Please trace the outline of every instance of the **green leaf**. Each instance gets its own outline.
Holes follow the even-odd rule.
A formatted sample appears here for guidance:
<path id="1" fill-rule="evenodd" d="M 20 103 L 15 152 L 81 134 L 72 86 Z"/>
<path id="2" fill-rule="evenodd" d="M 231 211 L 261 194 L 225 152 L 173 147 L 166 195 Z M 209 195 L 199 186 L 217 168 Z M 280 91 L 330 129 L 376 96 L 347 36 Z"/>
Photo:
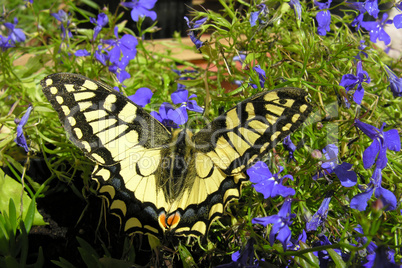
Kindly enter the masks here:
<path id="1" fill-rule="evenodd" d="M 5 173 L 0 169 L 0 211 L 6 211 L 6 209 L 9 209 L 9 203 L 11 198 L 17 209 L 16 211 L 20 212 L 21 202 L 21 193 L 22 195 L 22 217 L 19 216 L 20 219 L 25 219 L 30 205 L 31 203 L 31 199 L 25 191 L 24 192 L 21 184 L 10 177 L 4 174 Z M 41 214 L 37 210 L 35 206 L 34 213 L 33 225 L 46 225 Z"/>
<path id="2" fill-rule="evenodd" d="M 342 268 L 346 267 L 346 263 L 345 263 L 340 255 L 333 250 L 335 249 L 327 249 L 327 251 L 336 265 L 336 267 L 341 268 Z"/>
<path id="3" fill-rule="evenodd" d="M 179 254 L 181 258 L 183 265 L 184 268 L 198 267 L 197 266 L 195 262 L 194 259 L 191 254 L 185 246 L 181 245 L 180 244 L 178 248 L 179 250 Z"/>
<path id="4" fill-rule="evenodd" d="M 96 251 L 92 247 L 89 243 L 79 237 L 77 237 L 77 241 L 79 242 L 80 246 L 78 249 L 83 260 L 87 266 L 88 267 L 99 267 L 99 256 Z"/>
<path id="5" fill-rule="evenodd" d="M 65 259 L 61 257 L 58 259 L 61 261 L 57 261 L 53 260 L 51 262 L 55 264 L 56 265 L 57 265 L 62 268 L 76 268 L 76 267 Z"/>
<path id="6" fill-rule="evenodd" d="M 319 267 L 319 261 L 317 257 L 312 253 L 314 252 L 311 252 L 304 254 L 301 256 L 295 256 L 294 258 L 296 263 L 301 267 L 309 268 L 312 267 Z M 299 241 L 300 247 L 301 250 L 310 248 L 309 246 L 301 241 Z"/>
<path id="7" fill-rule="evenodd" d="M 30 203 L 26 214 L 24 219 L 24 223 L 26 231 L 29 233 L 30 230 L 32 226 L 34 220 L 35 214 L 35 207 L 36 201 L 35 203 L 35 198 L 33 198 Z"/>

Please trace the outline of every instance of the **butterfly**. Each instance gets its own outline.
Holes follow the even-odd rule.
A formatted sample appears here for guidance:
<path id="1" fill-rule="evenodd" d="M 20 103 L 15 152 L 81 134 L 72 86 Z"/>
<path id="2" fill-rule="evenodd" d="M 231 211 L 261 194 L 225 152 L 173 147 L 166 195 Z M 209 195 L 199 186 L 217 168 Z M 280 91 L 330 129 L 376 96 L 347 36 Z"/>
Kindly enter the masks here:
<path id="1" fill-rule="evenodd" d="M 212 222 L 222 216 L 228 203 L 240 197 L 242 184 L 249 179 L 245 171 L 270 150 L 281 140 L 301 126 L 312 110 L 307 94 L 304 90 L 290 87 L 261 92 L 239 103 L 234 107 L 216 118 L 195 134 L 188 129 L 171 131 L 139 106 L 108 85 L 77 74 L 57 73 L 48 76 L 41 81 L 44 94 L 58 114 L 71 142 L 82 150 L 87 157 L 96 163 L 91 177 L 97 182 L 97 191 L 106 201 L 111 213 L 117 215 L 125 232 L 130 234 L 141 233 L 154 236 L 159 238 L 167 235 L 184 236 L 201 236 L 207 233 Z"/>

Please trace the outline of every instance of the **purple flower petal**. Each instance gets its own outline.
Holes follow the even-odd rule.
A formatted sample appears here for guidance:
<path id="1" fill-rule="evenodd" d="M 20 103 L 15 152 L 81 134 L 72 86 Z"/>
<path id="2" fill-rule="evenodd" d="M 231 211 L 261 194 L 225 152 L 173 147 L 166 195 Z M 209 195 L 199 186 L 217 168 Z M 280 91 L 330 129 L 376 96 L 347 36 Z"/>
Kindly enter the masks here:
<path id="1" fill-rule="evenodd" d="M 31 113 L 33 109 L 33 106 L 30 105 L 25 113 L 22 117 L 21 120 L 17 119 L 15 121 L 17 124 L 17 129 L 16 127 L 17 133 L 17 135 L 14 141 L 20 146 L 24 148 L 27 153 L 29 152 L 29 150 L 26 139 L 23 132 L 23 128 L 27 122 Z"/>
<path id="2" fill-rule="evenodd" d="M 356 195 L 356 196 L 353 197 L 350 203 L 350 207 L 354 209 L 356 209 L 360 211 L 364 211 L 366 209 L 367 205 L 367 203 L 371 197 L 373 193 L 374 188 L 372 185 L 371 187 L 367 189 L 368 190 L 364 192 Z"/>
<path id="3" fill-rule="evenodd" d="M 399 14 L 397 15 L 393 18 L 394 26 L 398 29 L 402 28 L 402 14 Z"/>
<path id="4" fill-rule="evenodd" d="M 386 142 L 386 144 L 389 150 L 391 150 L 399 152 L 401 149 L 401 142 L 399 134 L 397 129 L 392 129 L 385 132 L 384 133 L 384 138 Z"/>
<path id="5" fill-rule="evenodd" d="M 375 191 L 375 196 L 376 198 L 380 198 L 383 203 L 383 204 L 385 207 L 385 211 L 391 210 L 395 210 L 397 206 L 397 200 L 395 196 L 392 192 L 388 190 L 383 188 L 380 185 Z"/>
<path id="6" fill-rule="evenodd" d="M 92 54 L 85 49 L 79 49 L 81 50 L 77 50 L 74 54 L 76 56 L 88 56 Z"/>
<path id="7" fill-rule="evenodd" d="M 341 163 L 343 164 L 337 166 L 334 170 L 335 173 L 340 181 L 342 186 L 346 187 L 350 187 L 354 186 L 357 182 L 357 177 L 356 173 L 352 170 L 351 171 L 352 165 L 352 164 L 345 162 Z"/>
<path id="8" fill-rule="evenodd" d="M 138 105 L 142 107 L 143 107 L 149 103 L 150 103 L 150 100 L 153 94 L 151 90 L 150 89 L 145 87 L 142 87 L 138 89 L 134 95 L 128 96 L 128 98 Z"/>
<path id="9" fill-rule="evenodd" d="M 363 164 L 365 169 L 369 169 L 374 163 L 378 153 L 380 149 L 380 144 L 378 140 L 376 138 L 368 148 L 367 147 L 363 154 Z"/>
<path id="10" fill-rule="evenodd" d="M 182 90 L 180 91 L 172 92 L 171 97 L 173 104 L 177 104 L 187 102 L 188 98 L 188 90 Z"/>

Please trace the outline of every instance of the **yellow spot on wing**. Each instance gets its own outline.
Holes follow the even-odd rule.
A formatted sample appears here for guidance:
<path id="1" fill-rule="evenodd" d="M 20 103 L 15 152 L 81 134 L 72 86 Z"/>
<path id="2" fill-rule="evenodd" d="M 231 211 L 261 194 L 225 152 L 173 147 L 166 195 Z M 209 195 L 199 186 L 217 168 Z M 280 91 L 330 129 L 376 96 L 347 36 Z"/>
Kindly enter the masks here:
<path id="1" fill-rule="evenodd" d="M 127 103 L 119 113 L 118 115 L 119 119 L 124 121 L 127 122 L 132 122 L 136 116 L 137 107 L 134 105 L 130 103 Z"/>
<path id="2" fill-rule="evenodd" d="M 95 153 L 93 153 L 92 152 L 91 157 L 94 158 L 96 162 L 102 165 L 102 164 L 106 164 L 105 163 L 104 157 L 103 159 L 99 154 Z"/>
<path id="3" fill-rule="evenodd" d="M 308 107 L 306 104 L 302 104 L 304 105 L 301 105 L 299 109 L 301 113 L 304 113 Z"/>
<path id="4" fill-rule="evenodd" d="M 89 101 L 87 102 L 79 102 L 78 104 L 81 112 L 82 111 L 83 111 L 92 106 L 93 104 L 93 103 Z"/>
<path id="5" fill-rule="evenodd" d="M 245 128 L 241 127 L 243 128 L 239 128 L 239 131 L 245 139 L 246 140 L 251 144 L 255 144 L 256 140 L 261 137 L 260 135 L 254 132 L 249 129 Z"/>
<path id="6" fill-rule="evenodd" d="M 76 92 L 73 94 L 75 101 L 79 102 L 80 101 L 81 101 L 95 97 L 97 95 L 93 92 Z"/>
<path id="7" fill-rule="evenodd" d="M 53 84 L 53 80 L 49 78 L 45 80 L 45 85 L 48 86 L 49 86 Z"/>
<path id="8" fill-rule="evenodd" d="M 229 197 L 239 197 L 240 193 L 239 195 L 239 190 L 235 188 L 233 189 L 229 189 L 225 192 L 223 200 L 225 204 L 227 202 Z"/>
<path id="9" fill-rule="evenodd" d="M 50 93 L 54 95 L 58 93 L 58 89 L 57 88 L 53 86 L 53 87 L 50 88 Z"/>
<path id="10" fill-rule="evenodd" d="M 68 116 L 70 114 L 70 110 L 68 106 L 64 105 L 62 105 L 61 108 L 65 116 Z"/>
<path id="11" fill-rule="evenodd" d="M 255 113 L 254 106 L 252 103 L 247 103 L 245 110 L 248 114 L 248 116 L 247 120 L 250 120 L 254 118 L 255 117 Z"/>
<path id="12" fill-rule="evenodd" d="M 109 94 L 106 98 L 104 103 L 103 106 L 105 110 L 109 111 L 113 111 L 114 109 L 114 105 L 117 99 L 116 95 L 112 94 Z"/>
<path id="13" fill-rule="evenodd" d="M 279 116 L 282 115 L 285 109 L 285 108 L 277 106 L 278 105 L 266 104 L 265 107 L 266 110 Z"/>
<path id="14" fill-rule="evenodd" d="M 133 217 L 129 219 L 128 219 L 125 224 L 124 231 L 126 231 L 132 228 L 142 228 L 142 224 L 141 223 L 137 218 Z"/>
<path id="15" fill-rule="evenodd" d="M 273 135 L 272 133 L 271 140 L 272 141 L 276 140 L 281 133 L 280 131 L 276 131 Z"/>
<path id="16" fill-rule="evenodd" d="M 75 89 L 73 84 L 66 84 L 64 85 L 68 93 L 69 92 L 73 92 L 77 90 Z"/>
<path id="17" fill-rule="evenodd" d="M 226 128 L 228 129 L 232 129 L 240 125 L 240 121 L 238 116 L 237 114 L 237 110 L 236 108 L 231 110 L 227 113 L 226 122 Z"/>
<path id="18" fill-rule="evenodd" d="M 269 126 L 257 120 L 253 120 L 248 123 L 248 125 L 249 127 L 256 131 L 261 135 L 265 133 L 266 130 Z"/>
<path id="19" fill-rule="evenodd" d="M 201 178 L 205 178 L 209 173 L 213 167 L 213 164 L 210 158 L 204 154 L 202 153 L 197 153 L 195 162 L 197 175 Z"/>
<path id="20" fill-rule="evenodd" d="M 248 148 L 250 148 L 250 146 L 248 143 L 235 133 L 233 132 L 228 132 L 227 134 L 229 138 L 229 139 L 237 151 L 240 155 L 243 155 Z"/>
<path id="21" fill-rule="evenodd" d="M 210 209 L 208 218 L 211 219 L 212 216 L 216 213 L 222 214 L 224 208 L 222 203 L 218 203 L 214 205 Z"/>
<path id="22" fill-rule="evenodd" d="M 192 227 L 191 230 L 199 231 L 199 232 L 204 234 L 206 231 L 206 224 L 204 222 L 200 221 L 196 222 Z"/>
<path id="23" fill-rule="evenodd" d="M 91 90 L 96 90 L 98 88 L 97 84 L 89 80 L 86 80 L 82 86 Z"/>
<path id="24" fill-rule="evenodd" d="M 120 200 L 117 199 L 113 201 L 110 207 L 111 210 L 116 209 L 120 210 L 123 214 L 125 216 L 127 212 L 127 208 L 125 202 L 121 200 Z"/>
<path id="25" fill-rule="evenodd" d="M 291 117 L 293 118 L 291 119 L 293 123 L 295 123 L 299 120 L 300 116 L 300 114 L 295 114 Z"/>
<path id="26" fill-rule="evenodd" d="M 56 96 L 56 100 L 60 105 L 63 104 L 64 100 L 61 96 Z"/>
<path id="27" fill-rule="evenodd" d="M 80 128 L 74 128 L 74 132 L 78 139 L 81 139 L 83 136 L 83 134 Z"/>
<path id="28" fill-rule="evenodd" d="M 229 164 L 239 157 L 241 157 L 240 156 L 227 141 L 225 138 L 221 136 L 218 140 L 215 150 L 216 154 L 222 159 L 222 161 Z"/>
<path id="29" fill-rule="evenodd" d="M 103 186 L 99 189 L 99 193 L 101 194 L 108 193 L 111 197 L 113 199 L 115 195 L 116 191 L 115 193 L 115 188 L 113 186 L 109 185 L 105 185 Z"/>
<path id="30" fill-rule="evenodd" d="M 270 101 L 274 101 L 278 99 L 278 97 L 277 92 L 273 91 L 268 93 L 264 96 L 264 100 L 269 102 Z"/>
<path id="31" fill-rule="evenodd" d="M 292 124 L 291 123 L 287 123 L 286 125 L 282 127 L 282 131 L 289 131 L 292 126 Z"/>

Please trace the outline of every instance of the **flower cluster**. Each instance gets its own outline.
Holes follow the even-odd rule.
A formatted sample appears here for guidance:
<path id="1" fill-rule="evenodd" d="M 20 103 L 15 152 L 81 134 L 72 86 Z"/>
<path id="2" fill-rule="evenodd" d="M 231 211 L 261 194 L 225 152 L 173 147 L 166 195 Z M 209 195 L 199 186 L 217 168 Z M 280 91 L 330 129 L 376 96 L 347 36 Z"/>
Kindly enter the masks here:
<path id="1" fill-rule="evenodd" d="M 8 29 L 8 36 L 4 36 L 0 34 L 0 46 L 3 52 L 4 51 L 8 49 L 8 48 L 15 47 L 16 43 L 23 42 L 25 41 L 26 37 L 22 29 L 17 28 L 16 26 L 18 23 L 18 19 L 14 17 L 14 23 L 6 22 L 4 24 L 5 28 Z"/>

